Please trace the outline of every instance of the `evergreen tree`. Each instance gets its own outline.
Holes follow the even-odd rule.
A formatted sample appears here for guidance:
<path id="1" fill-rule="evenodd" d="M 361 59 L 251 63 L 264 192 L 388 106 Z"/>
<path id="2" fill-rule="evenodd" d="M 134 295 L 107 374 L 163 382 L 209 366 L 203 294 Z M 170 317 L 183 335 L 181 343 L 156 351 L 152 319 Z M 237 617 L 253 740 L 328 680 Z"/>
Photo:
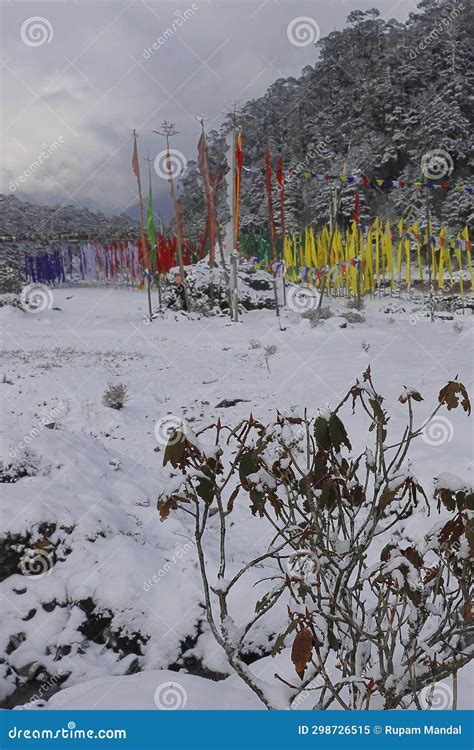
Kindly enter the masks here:
<path id="1" fill-rule="evenodd" d="M 376 9 L 354 11 L 348 16 L 346 29 L 332 32 L 316 44 L 314 65 L 306 66 L 299 78 L 277 79 L 264 95 L 245 104 L 238 117 L 244 140 L 244 165 L 257 170 L 245 173 L 242 181 L 240 225 L 243 231 L 266 232 L 268 223 L 264 173 L 265 147 L 270 144 L 274 169 L 280 154 L 284 160 L 286 225 L 291 229 L 328 221 L 330 183 L 304 178 L 304 172 L 341 174 L 346 161 L 350 173 L 385 178 L 472 184 L 473 149 L 472 116 L 473 61 L 470 35 L 474 20 L 472 7 L 457 0 L 422 0 L 404 24 L 392 19 L 384 21 Z M 362 219 L 379 216 L 393 220 L 405 215 L 425 222 L 425 189 L 382 190 L 372 186 L 360 188 Z M 461 229 L 472 217 L 472 196 L 465 192 L 428 189 L 430 209 L 435 224 L 446 223 L 453 229 Z M 183 182 L 185 215 L 191 226 L 203 224 L 204 206 L 198 207 L 196 175 L 189 177 Z M 229 116 L 219 134 L 213 133 L 209 140 L 210 151 L 216 164 L 222 165 L 225 158 L 225 138 L 231 127 Z M 353 213 L 354 186 L 344 185 L 340 189 L 343 222 L 349 222 Z M 440 166 L 431 152 L 441 154 L 445 169 L 438 179 L 428 177 Z M 279 203 L 275 185 L 274 205 L 275 223 L 279 228 Z M 220 211 L 225 202 L 225 189 L 222 185 L 219 195 Z"/>

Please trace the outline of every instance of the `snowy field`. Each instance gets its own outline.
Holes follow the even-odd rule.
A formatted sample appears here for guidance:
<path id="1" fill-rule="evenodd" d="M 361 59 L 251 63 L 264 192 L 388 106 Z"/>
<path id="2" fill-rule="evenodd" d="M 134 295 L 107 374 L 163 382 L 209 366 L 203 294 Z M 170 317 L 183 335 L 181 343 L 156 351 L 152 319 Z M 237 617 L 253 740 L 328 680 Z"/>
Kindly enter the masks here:
<path id="1" fill-rule="evenodd" d="M 273 421 L 277 410 L 297 414 L 336 404 L 370 363 L 374 380 L 392 415 L 389 428 L 396 436 L 404 427 L 405 408 L 397 400 L 405 385 L 419 390 L 425 399 L 415 407 L 419 425 L 435 405 L 440 388 L 457 375 L 472 395 L 472 311 L 430 323 L 407 299 L 368 299 L 361 322 L 349 323 L 339 315 L 349 309 L 331 300 L 335 316 L 314 327 L 294 311 L 282 310 L 281 331 L 273 310 L 247 312 L 235 325 L 225 317 L 189 319 L 172 311 L 147 324 L 145 293 L 102 289 L 54 289 L 54 308 L 36 315 L 10 306 L 0 308 L 2 335 L 2 461 L 8 471 L 0 508 L 0 560 L 7 573 L 0 585 L 0 679 L 0 698 L 4 706 L 67 708 L 152 708 L 173 700 L 188 708 L 262 708 L 260 701 L 230 670 L 206 624 L 191 523 L 184 514 L 174 513 L 162 524 L 155 504 L 169 477 L 163 465 L 165 419 L 184 419 L 194 433 L 218 419 L 232 426 L 251 413 L 264 423 Z M 441 471 L 450 471 L 473 483 L 471 422 L 461 410 L 446 413 L 431 434 L 417 441 L 412 453 L 416 474 L 431 495 L 434 477 Z M 271 680 L 274 673 L 293 674 L 287 648 L 275 660 L 268 654 L 275 635 L 287 620 L 284 606 L 277 608 L 249 645 L 250 669 L 261 679 Z M 265 524 L 253 518 L 244 504 L 236 510 L 231 538 L 235 563 L 264 551 L 273 534 Z M 354 451 L 363 450 L 371 439 L 362 416 L 346 414 Z M 108 384 L 125 383 L 129 397 L 121 411 L 105 407 L 101 399 Z M 259 586 L 239 591 L 234 605 L 243 619 L 253 611 Z M 460 678 L 458 708 L 471 708 L 466 668 Z M 30 566 L 40 565 L 39 576 L 18 567 L 28 568 L 28 550 L 36 550 Z M 407 522 L 413 528 L 425 522 L 421 511 Z"/>

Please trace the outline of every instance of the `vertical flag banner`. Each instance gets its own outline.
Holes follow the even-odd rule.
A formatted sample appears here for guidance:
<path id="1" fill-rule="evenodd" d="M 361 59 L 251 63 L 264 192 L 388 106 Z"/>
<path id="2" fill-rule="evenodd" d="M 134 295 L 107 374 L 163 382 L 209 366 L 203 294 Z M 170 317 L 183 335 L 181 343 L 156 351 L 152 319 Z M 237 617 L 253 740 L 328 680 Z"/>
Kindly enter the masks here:
<path id="1" fill-rule="evenodd" d="M 208 217 L 210 250 L 209 261 L 210 267 L 214 266 L 215 260 L 215 247 L 216 227 L 214 207 L 214 201 L 213 190 L 210 177 L 208 161 L 207 147 L 205 134 L 203 128 L 198 144 L 198 165 L 203 181 Z"/>
<path id="2" fill-rule="evenodd" d="M 149 176 L 149 189 L 147 207 L 146 224 L 147 236 L 150 248 L 151 248 L 151 271 L 157 270 L 157 264 L 156 260 L 157 256 L 157 240 L 154 219 L 152 189 L 151 172 L 151 162 L 148 156 Z"/>
<path id="3" fill-rule="evenodd" d="M 285 217 L 285 195 L 284 190 L 283 167 L 283 160 L 281 155 L 278 160 L 276 175 L 276 178 L 279 189 L 280 205 L 280 221 L 282 244 L 282 248 L 284 248 L 286 232 Z"/>
<path id="4" fill-rule="evenodd" d="M 241 179 L 243 163 L 243 158 L 242 137 L 240 129 L 237 137 L 235 157 L 236 163 L 235 186 L 235 226 L 234 245 L 234 249 L 238 250 L 239 221 L 240 199 Z"/>
<path id="5" fill-rule="evenodd" d="M 166 162 L 168 177 L 170 196 L 175 211 L 176 233 L 176 245 L 182 283 L 184 291 L 184 301 L 186 310 L 190 309 L 187 286 L 185 279 L 183 257 L 184 233 L 184 227 L 182 218 L 181 207 L 179 201 L 176 197 L 174 186 L 172 166 L 168 140 L 167 142 Z"/>
<path id="6" fill-rule="evenodd" d="M 134 138 L 132 157 L 131 165 L 137 181 L 139 204 L 140 226 L 140 232 L 143 251 L 145 254 L 147 251 L 146 247 L 145 232 L 144 203 L 141 182 L 137 141 L 137 134 L 135 130 L 133 130 L 133 140 Z"/>
<path id="7" fill-rule="evenodd" d="M 268 216 L 269 232 L 271 241 L 272 261 L 275 261 L 275 230 L 273 214 L 272 184 L 272 171 L 270 147 L 267 143 L 265 159 L 265 183 L 267 195 L 268 207 Z"/>
<path id="8" fill-rule="evenodd" d="M 156 233 L 154 221 L 153 204 L 151 182 L 150 182 L 147 206 L 146 224 L 148 241 L 151 249 L 151 270 L 156 270 Z"/>

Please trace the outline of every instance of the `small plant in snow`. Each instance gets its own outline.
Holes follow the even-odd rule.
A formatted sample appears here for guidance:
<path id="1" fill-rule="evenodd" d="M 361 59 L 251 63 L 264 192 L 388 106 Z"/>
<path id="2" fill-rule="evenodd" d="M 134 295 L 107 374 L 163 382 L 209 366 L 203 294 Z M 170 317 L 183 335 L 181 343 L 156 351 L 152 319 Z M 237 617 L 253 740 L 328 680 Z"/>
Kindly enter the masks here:
<path id="1" fill-rule="evenodd" d="M 457 321 L 456 321 L 453 326 L 453 329 L 456 334 L 460 334 L 464 329 L 464 325 L 461 323 Z"/>
<path id="2" fill-rule="evenodd" d="M 367 353 L 369 352 L 370 348 L 371 345 L 365 341 L 362 341 L 361 344 L 361 348 Z"/>
<path id="3" fill-rule="evenodd" d="M 175 477 L 158 502 L 162 521 L 178 509 L 192 517 L 206 613 L 211 632 L 237 674 L 270 710 L 297 707 L 303 695 L 314 697 L 314 709 L 369 709 L 373 703 L 386 709 L 422 707 L 423 695 L 438 681 L 455 674 L 474 657 L 470 556 L 474 553 L 473 491 L 454 475 L 439 475 L 433 503 L 429 500 L 409 461 L 410 446 L 440 410 L 460 407 L 469 415 L 470 403 L 464 386 L 455 379 L 442 388 L 430 417 L 415 427 L 416 404 L 424 399 L 417 390 L 406 387 L 398 399 L 407 409 L 407 424 L 401 437 L 388 436 L 389 415 L 368 369 L 332 411 L 327 408 L 314 417 L 278 416 L 274 424 L 265 425 L 251 417 L 232 429 L 218 422 L 210 427 L 213 447 L 207 447 L 189 433 L 171 437 L 163 461 L 170 464 Z M 273 655 L 286 651 L 294 666 L 293 679 L 274 674 L 274 682 L 257 679 L 245 662 L 245 645 L 277 603 L 288 613 L 287 625 L 274 641 Z M 272 541 L 257 557 L 238 564 L 228 553 L 228 538 L 236 531 L 235 508 L 247 501 L 256 522 L 272 532 Z M 261 569 L 261 582 L 267 586 L 264 596 L 255 603 L 254 615 L 237 627 L 242 615 L 232 607 L 234 585 L 245 586 L 246 574 Z M 372 443 L 356 454 L 341 416 L 349 401 L 366 415 Z M 432 526 L 418 535 L 414 524 L 406 530 L 403 521 L 417 509 L 433 517 Z M 217 579 L 212 578 L 208 559 L 218 558 Z"/>
<path id="4" fill-rule="evenodd" d="M 269 345 L 264 347 L 264 355 L 266 366 L 269 373 L 270 371 L 269 362 L 269 358 L 275 354 L 277 350 L 277 349 L 276 345 Z"/>
<path id="5" fill-rule="evenodd" d="M 120 383 L 114 385 L 110 384 L 104 392 L 102 401 L 105 406 L 118 410 L 123 408 L 128 397 L 127 388 L 124 384 Z"/>
<path id="6" fill-rule="evenodd" d="M 265 346 L 264 349 L 265 355 L 267 358 L 274 355 L 277 351 L 277 349 L 276 345 L 272 344 L 272 345 Z"/>
<path id="7" fill-rule="evenodd" d="M 255 339 L 250 339 L 249 344 L 250 349 L 254 349 L 253 350 L 261 348 L 261 342 Z"/>

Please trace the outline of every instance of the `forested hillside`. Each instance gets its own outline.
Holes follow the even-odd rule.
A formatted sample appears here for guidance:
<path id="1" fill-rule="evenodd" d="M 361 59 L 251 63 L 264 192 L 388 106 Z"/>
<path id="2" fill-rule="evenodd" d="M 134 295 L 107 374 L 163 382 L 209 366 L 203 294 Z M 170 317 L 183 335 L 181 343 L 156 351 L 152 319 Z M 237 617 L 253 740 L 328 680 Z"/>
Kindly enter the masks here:
<path id="1" fill-rule="evenodd" d="M 315 65 L 306 67 L 299 78 L 278 79 L 265 95 L 242 106 L 237 118 L 244 140 L 244 167 L 258 169 L 243 176 L 240 213 L 242 230 L 264 230 L 267 223 L 264 168 L 265 148 L 269 143 L 274 169 L 281 154 L 285 170 L 296 170 L 296 175 L 285 180 L 286 218 L 289 229 L 327 221 L 331 184 L 304 177 L 305 171 L 340 175 L 346 169 L 351 174 L 403 180 L 423 180 L 422 158 L 433 150 L 442 150 L 447 156 L 439 181 L 472 184 L 472 44 L 473 12 L 467 3 L 444 0 L 423 0 L 405 23 L 381 18 L 378 10 L 354 11 L 348 16 L 346 29 L 330 33 L 315 46 Z M 424 220 L 426 192 L 434 223 L 443 222 L 456 229 L 465 225 L 472 216 L 472 196 L 466 192 L 440 189 L 385 189 L 369 186 L 360 188 L 361 220 L 377 217 L 396 219 L 403 215 Z M 205 207 L 196 164 L 191 163 L 181 186 L 187 236 L 198 237 L 205 223 Z M 230 116 L 221 131 L 208 134 L 211 154 L 216 171 L 226 161 L 226 139 L 231 120 Z M 341 221 L 350 221 L 353 208 L 354 185 L 343 185 L 341 193 Z M 225 186 L 223 182 L 218 191 L 221 222 L 225 219 Z M 278 228 L 278 202 L 274 200 L 275 221 Z"/>

